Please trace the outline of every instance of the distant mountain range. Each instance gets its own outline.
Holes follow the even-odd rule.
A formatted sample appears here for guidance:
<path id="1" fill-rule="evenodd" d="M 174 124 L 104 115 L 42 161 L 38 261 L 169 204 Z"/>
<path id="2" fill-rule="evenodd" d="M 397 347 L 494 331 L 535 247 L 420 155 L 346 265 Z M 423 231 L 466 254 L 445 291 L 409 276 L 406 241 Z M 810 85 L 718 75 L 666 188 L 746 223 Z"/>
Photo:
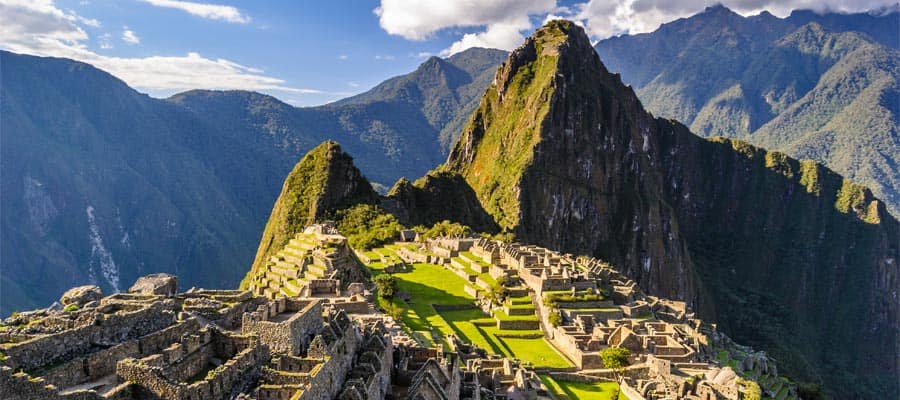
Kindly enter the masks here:
<path id="1" fill-rule="evenodd" d="M 390 79 L 365 93 L 324 106 L 299 109 L 263 94 L 240 91 L 190 91 L 159 100 L 138 93 L 114 77 L 81 62 L 0 52 L 3 88 L 0 92 L 1 163 L 0 262 L 0 313 L 48 305 L 64 289 L 93 280 L 109 290 L 150 271 L 176 272 L 188 286 L 235 286 L 249 265 L 284 177 L 304 153 L 326 139 L 338 140 L 366 177 L 383 192 L 401 176 L 418 177 L 443 161 L 507 53 L 499 50 L 471 49 L 448 58 L 430 58 L 412 73 Z M 700 134 L 739 137 L 754 143 L 771 142 L 793 155 L 812 157 L 867 184 L 896 210 L 898 143 L 896 85 L 897 12 L 852 15 L 797 12 L 785 20 L 766 15 L 744 18 L 719 7 L 666 25 L 653 33 L 608 39 L 596 44 L 602 60 L 635 88 L 641 101 L 656 115 L 681 118 Z M 665 110 L 689 110 L 668 116 Z"/>
<path id="2" fill-rule="evenodd" d="M 765 12 L 755 16 L 743 17 L 722 6 L 714 6 L 697 15 L 665 24 L 652 33 L 615 37 L 601 41 L 594 47 L 609 69 L 621 73 L 623 81 L 633 86 L 647 109 L 656 115 L 680 121 L 702 136 L 721 136 L 739 138 L 763 147 L 784 151 L 793 157 L 817 160 L 847 177 L 870 187 L 889 207 L 895 215 L 900 215 L 900 68 L 900 14 L 896 7 L 877 13 L 855 14 L 819 14 L 808 11 L 796 11 L 783 20 Z"/>

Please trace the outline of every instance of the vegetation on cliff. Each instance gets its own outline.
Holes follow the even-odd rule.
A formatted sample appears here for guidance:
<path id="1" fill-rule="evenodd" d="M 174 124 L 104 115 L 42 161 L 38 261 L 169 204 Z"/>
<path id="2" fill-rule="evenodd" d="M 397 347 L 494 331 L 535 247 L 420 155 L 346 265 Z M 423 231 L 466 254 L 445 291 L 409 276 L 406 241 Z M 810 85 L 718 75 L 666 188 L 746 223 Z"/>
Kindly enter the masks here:
<path id="1" fill-rule="evenodd" d="M 254 276 L 257 270 L 264 267 L 266 260 L 283 248 L 294 235 L 303 231 L 306 226 L 331 216 L 339 210 L 359 204 L 369 204 L 378 202 L 378 196 L 367 181 L 353 164 L 352 157 L 342 151 L 336 142 L 326 141 L 307 153 L 297 164 L 285 180 L 281 193 L 275 203 L 261 239 L 253 265 L 247 276 Z M 349 213 L 355 217 L 362 209 Z M 242 287 L 247 284 L 246 279 L 242 283 Z"/>

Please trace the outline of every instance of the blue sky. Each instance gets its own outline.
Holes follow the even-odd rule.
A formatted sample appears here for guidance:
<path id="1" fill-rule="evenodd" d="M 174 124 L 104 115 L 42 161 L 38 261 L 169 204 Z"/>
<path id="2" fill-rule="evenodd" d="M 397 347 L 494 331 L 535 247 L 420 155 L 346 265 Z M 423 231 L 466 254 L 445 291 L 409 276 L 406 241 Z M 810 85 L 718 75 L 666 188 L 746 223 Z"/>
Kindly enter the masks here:
<path id="1" fill-rule="evenodd" d="M 88 62 L 117 76 L 139 90 L 160 98 L 191 88 L 258 90 L 299 106 L 322 104 L 364 91 L 389 77 L 413 71 L 429 55 L 445 56 L 472 46 L 511 49 L 548 18 L 565 17 L 581 23 L 596 40 L 616 34 L 653 31 L 661 23 L 694 14 L 715 2 L 704 0 L 565 0 L 415 0 L 281 1 L 73 0 L 0 0 L 0 48 L 22 53 L 71 58 Z M 795 7 L 844 11 L 859 11 L 877 8 L 897 0 L 787 0 L 725 0 L 725 5 L 746 16 L 766 9 L 782 17 Z"/>

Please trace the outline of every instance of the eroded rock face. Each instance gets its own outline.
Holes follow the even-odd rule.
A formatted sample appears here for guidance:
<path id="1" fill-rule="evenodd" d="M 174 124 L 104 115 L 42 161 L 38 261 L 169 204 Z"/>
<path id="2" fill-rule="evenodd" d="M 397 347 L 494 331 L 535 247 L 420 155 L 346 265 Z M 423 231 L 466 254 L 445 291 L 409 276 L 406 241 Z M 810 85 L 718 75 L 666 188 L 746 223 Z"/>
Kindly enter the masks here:
<path id="1" fill-rule="evenodd" d="M 162 273 L 153 274 L 138 278 L 134 285 L 129 289 L 129 293 L 155 295 L 174 296 L 177 292 L 178 284 L 177 277 L 173 275 Z"/>
<path id="2" fill-rule="evenodd" d="M 103 296 L 102 290 L 97 285 L 84 285 L 86 286 L 73 287 L 65 292 L 60 299 L 60 303 L 65 306 L 73 304 L 77 305 L 80 308 L 89 303 L 99 301 Z"/>

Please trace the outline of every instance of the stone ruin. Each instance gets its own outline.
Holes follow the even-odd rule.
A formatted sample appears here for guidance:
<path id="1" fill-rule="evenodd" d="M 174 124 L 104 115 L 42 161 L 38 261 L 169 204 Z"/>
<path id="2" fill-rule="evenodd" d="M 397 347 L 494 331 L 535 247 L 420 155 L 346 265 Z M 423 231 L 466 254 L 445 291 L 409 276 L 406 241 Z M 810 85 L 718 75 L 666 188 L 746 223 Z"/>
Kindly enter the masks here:
<path id="1" fill-rule="evenodd" d="M 99 288 L 87 286 L 67 291 L 61 300 L 68 308 L 55 307 L 16 314 L 0 323 L 0 398 L 29 400 L 60 399 L 87 400 L 114 399 L 295 399 L 467 399 L 494 398 L 493 390 L 508 392 L 517 374 L 496 359 L 466 366 L 466 355 L 418 346 L 392 318 L 373 310 L 369 288 L 363 283 L 352 283 L 342 290 L 329 285 L 330 278 L 310 279 L 310 289 L 293 296 L 275 295 L 264 290 L 210 290 L 194 288 L 178 293 L 176 276 L 157 274 L 139 278 L 129 292 L 102 297 Z M 328 293 L 315 289 L 320 284 Z"/>
<path id="2" fill-rule="evenodd" d="M 348 245 L 347 238 L 341 235 L 331 223 L 325 223 L 310 226 L 292 238 L 286 246 L 267 261 L 264 268 L 253 276 L 248 288 L 256 295 L 273 299 L 282 296 L 295 297 L 341 297 L 347 285 L 367 281 L 368 274 Z"/>
<path id="3" fill-rule="evenodd" d="M 620 386 L 632 399 L 740 399 L 747 382 L 758 382 L 764 392 L 777 399 L 797 398 L 796 387 L 778 376 L 774 368 L 761 369 L 767 359 L 763 353 L 755 353 L 755 361 L 743 362 L 733 368 L 715 357 L 724 350 L 742 357 L 742 352 L 713 326 L 696 318 L 685 302 L 662 299 L 644 294 L 636 283 L 601 260 L 559 253 L 539 246 L 505 243 L 484 238 L 440 238 L 428 240 L 422 247 L 422 252 L 434 255 L 432 262 L 454 271 L 469 282 L 463 289 L 480 300 L 484 311 L 496 317 L 496 311 L 508 316 L 536 315 L 538 321 L 506 320 L 497 317 L 498 329 L 541 329 L 546 339 L 577 367 L 578 373 L 561 373 L 565 380 L 593 381 L 616 378 L 614 371 L 604 366 L 600 354 L 607 347 L 625 347 L 633 354 Z M 508 291 L 507 300 L 501 304 L 495 304 L 487 296 L 491 283 L 500 281 Z M 411 262 L 418 262 L 413 251 L 406 250 L 397 253 Z M 558 314 L 560 322 L 556 327 L 549 320 L 550 314 Z"/>
<path id="4" fill-rule="evenodd" d="M 373 308 L 369 283 L 355 282 L 343 287 L 336 275 L 340 268 L 358 267 L 356 257 L 332 226 L 314 226 L 289 244 L 252 283 L 249 290 L 210 290 L 193 288 L 179 294 L 175 276 L 160 274 L 139 278 L 129 292 L 104 296 L 98 287 L 79 287 L 66 292 L 59 302 L 65 305 L 13 315 L 0 323 L 0 398 L 29 400 L 60 399 L 256 399 L 271 400 L 330 399 L 552 399 L 536 371 L 515 361 L 487 353 L 452 336 L 447 338 L 454 351 L 420 346 L 396 321 Z M 631 365 L 622 371 L 621 390 L 632 399 L 741 399 L 749 384 L 759 385 L 767 396 L 780 400 L 797 398 L 795 385 L 779 377 L 774 364 L 763 353 L 735 344 L 713 326 L 696 319 L 685 303 L 645 295 L 635 283 L 600 260 L 561 254 L 543 248 L 478 239 L 443 239 L 422 243 L 430 259 L 468 279 L 467 287 L 487 311 L 502 310 L 506 315 L 535 314 L 537 324 L 548 341 L 575 364 L 576 368 L 540 371 L 558 379 L 590 382 L 614 379 L 614 372 L 604 366 L 599 353 L 608 346 L 631 349 Z M 493 281 L 508 286 L 508 299 L 496 305 L 483 295 Z M 403 264 L 420 252 L 397 252 Z M 557 312 L 561 323 L 554 327 L 547 318 Z"/>

